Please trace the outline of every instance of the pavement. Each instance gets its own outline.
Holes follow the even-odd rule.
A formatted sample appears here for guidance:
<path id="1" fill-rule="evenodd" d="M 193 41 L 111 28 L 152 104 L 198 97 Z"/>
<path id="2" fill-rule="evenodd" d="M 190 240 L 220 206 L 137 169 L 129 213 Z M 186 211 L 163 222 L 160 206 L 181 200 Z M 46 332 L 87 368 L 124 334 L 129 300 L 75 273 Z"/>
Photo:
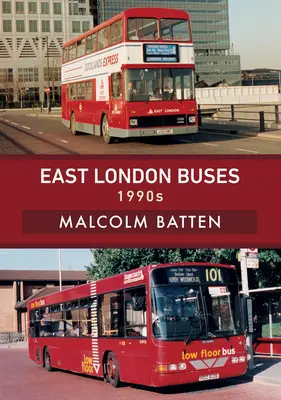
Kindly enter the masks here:
<path id="1" fill-rule="evenodd" d="M 280 400 L 280 386 L 271 383 L 265 384 L 261 384 L 255 381 L 249 382 L 241 381 L 234 379 L 218 381 L 214 381 L 157 389 L 125 384 L 117 389 L 112 387 L 107 383 L 102 380 L 59 370 L 49 373 L 41 367 L 29 360 L 27 350 L 13 347 L 9 349 L 0 349 L 0 400 L 28 400 L 40 398 L 40 400 L 48 400 L 51 398 L 63 400 L 74 400 L 78 399 L 89 400 L 95 399 L 102 400 L 156 400 L 164 398 L 168 400 L 217 400 L 218 396 L 222 400 L 237 400 L 237 398 L 261 400 L 263 399 Z"/>
<path id="2" fill-rule="evenodd" d="M 211 124 L 204 123 L 198 134 L 193 137 L 187 136 L 173 136 L 169 141 L 164 138 L 130 139 L 120 141 L 111 145 L 106 145 L 101 137 L 84 134 L 73 136 L 68 128 L 61 123 L 59 110 L 56 110 L 56 117 L 49 117 L 47 113 L 39 117 L 31 115 L 33 111 L 0 112 L 0 154 L 148 154 L 158 155 L 175 154 L 210 154 L 214 155 L 235 154 L 245 155 L 266 154 L 281 154 L 281 145 L 279 132 L 267 133 L 262 137 L 255 132 L 246 135 L 243 131 L 235 132 L 216 122 Z M 246 132 L 249 133 L 249 127 Z"/>

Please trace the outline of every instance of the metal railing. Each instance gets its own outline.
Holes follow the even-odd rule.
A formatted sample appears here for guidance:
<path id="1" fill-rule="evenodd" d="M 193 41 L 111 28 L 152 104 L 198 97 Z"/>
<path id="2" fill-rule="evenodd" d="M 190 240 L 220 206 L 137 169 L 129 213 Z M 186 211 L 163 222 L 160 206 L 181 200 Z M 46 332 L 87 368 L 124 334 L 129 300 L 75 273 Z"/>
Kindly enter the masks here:
<path id="1" fill-rule="evenodd" d="M 25 341 L 25 333 L 11 332 L 0 332 L 0 344 L 4 344 L 18 342 Z"/>
<path id="2" fill-rule="evenodd" d="M 273 111 L 248 110 L 252 106 L 247 105 L 248 111 L 239 106 L 230 105 L 230 108 L 223 107 L 213 110 L 212 116 L 210 113 L 206 113 L 204 109 L 201 109 L 200 105 L 198 105 L 198 122 L 199 126 L 202 126 L 202 119 L 207 117 L 211 117 L 216 120 L 223 120 L 231 122 L 236 122 L 235 126 L 239 126 L 238 122 L 249 122 L 253 124 L 249 126 L 257 125 L 261 133 L 266 131 L 267 124 L 275 125 L 275 128 L 278 128 L 277 124 L 280 124 L 280 118 L 279 105 L 265 105 L 258 105 L 258 106 L 269 107 L 273 108 L 275 110 Z M 257 108 L 257 105 L 252 105 L 253 108 Z M 226 116 L 222 116 L 217 114 L 226 114 Z M 245 125 L 241 125 L 241 127 L 245 127 Z M 247 117 L 248 114 L 251 117 Z"/>

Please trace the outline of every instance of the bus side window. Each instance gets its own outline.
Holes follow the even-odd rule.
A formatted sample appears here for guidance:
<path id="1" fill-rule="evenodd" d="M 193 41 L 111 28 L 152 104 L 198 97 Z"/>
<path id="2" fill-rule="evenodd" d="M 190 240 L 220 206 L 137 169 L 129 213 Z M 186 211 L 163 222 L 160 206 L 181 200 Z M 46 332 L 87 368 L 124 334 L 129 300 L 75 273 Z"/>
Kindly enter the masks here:
<path id="1" fill-rule="evenodd" d="M 72 44 L 69 48 L 69 60 L 72 60 L 76 58 L 77 56 L 77 43 Z"/>
<path id="2" fill-rule="evenodd" d="M 124 336 L 124 322 L 123 303 L 123 296 L 122 292 L 116 292 L 114 293 L 108 293 L 101 296 L 99 300 L 100 304 L 99 303 L 100 315 L 100 320 L 101 336 L 111 337 L 112 336 Z"/>
<path id="3" fill-rule="evenodd" d="M 108 41 L 109 37 L 108 36 L 109 31 L 108 27 L 106 27 L 98 31 L 98 46 L 97 50 L 103 49 L 107 47 L 108 45 Z"/>
<path id="4" fill-rule="evenodd" d="M 85 83 L 86 95 L 86 100 L 92 100 L 92 81 L 88 81 Z"/>
<path id="5" fill-rule="evenodd" d="M 79 57 L 84 56 L 85 52 L 85 38 L 83 39 L 77 43 L 77 57 Z"/>
<path id="6" fill-rule="evenodd" d="M 64 63 L 69 61 L 69 48 L 67 47 L 63 49 L 63 61 Z"/>
<path id="7" fill-rule="evenodd" d="M 119 71 L 118 73 L 113 73 L 111 76 L 111 80 L 112 92 L 111 94 L 113 99 L 121 99 L 122 97 L 122 75 Z"/>
<path id="8" fill-rule="evenodd" d="M 77 96 L 77 100 L 84 100 L 85 98 L 85 82 L 80 82 L 82 83 L 77 83 L 76 86 Z"/>
<path id="9" fill-rule="evenodd" d="M 75 100 L 76 98 L 76 84 L 70 84 L 70 100 Z"/>
<path id="10" fill-rule="evenodd" d="M 125 304 L 126 332 L 126 336 L 138 336 L 147 337 L 147 330 L 146 307 L 146 292 L 145 287 L 140 287 L 142 288 L 138 288 L 130 289 L 125 291 Z"/>
<path id="11" fill-rule="evenodd" d="M 122 41 L 122 20 L 119 20 L 111 25 L 110 28 L 110 44 L 113 45 L 118 43 Z"/>
<path id="12" fill-rule="evenodd" d="M 92 52 L 96 51 L 96 35 L 95 33 L 91 35 L 86 38 L 86 54 L 92 53 Z"/>

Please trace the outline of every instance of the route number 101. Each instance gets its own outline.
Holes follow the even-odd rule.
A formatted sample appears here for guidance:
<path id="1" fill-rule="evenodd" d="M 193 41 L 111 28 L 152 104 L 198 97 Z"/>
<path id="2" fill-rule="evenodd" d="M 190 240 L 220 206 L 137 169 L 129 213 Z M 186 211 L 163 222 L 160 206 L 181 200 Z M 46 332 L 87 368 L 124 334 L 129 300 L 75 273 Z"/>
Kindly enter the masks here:
<path id="1" fill-rule="evenodd" d="M 211 282 L 222 281 L 221 271 L 222 270 L 213 268 L 211 269 L 206 269 L 206 281 L 208 282 L 213 281 Z"/>

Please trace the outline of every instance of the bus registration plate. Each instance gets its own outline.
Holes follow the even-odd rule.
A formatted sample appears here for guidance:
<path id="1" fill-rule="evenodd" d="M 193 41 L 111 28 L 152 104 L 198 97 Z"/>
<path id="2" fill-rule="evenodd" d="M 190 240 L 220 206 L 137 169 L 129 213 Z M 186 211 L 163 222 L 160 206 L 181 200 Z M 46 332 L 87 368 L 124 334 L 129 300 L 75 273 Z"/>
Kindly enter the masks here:
<path id="1" fill-rule="evenodd" d="M 203 381 L 212 380 L 219 379 L 219 374 L 212 374 L 208 375 L 202 376 L 199 377 L 199 381 Z"/>
<path id="2" fill-rule="evenodd" d="M 171 134 L 173 133 L 173 129 L 158 129 L 157 132 L 157 134 Z"/>

